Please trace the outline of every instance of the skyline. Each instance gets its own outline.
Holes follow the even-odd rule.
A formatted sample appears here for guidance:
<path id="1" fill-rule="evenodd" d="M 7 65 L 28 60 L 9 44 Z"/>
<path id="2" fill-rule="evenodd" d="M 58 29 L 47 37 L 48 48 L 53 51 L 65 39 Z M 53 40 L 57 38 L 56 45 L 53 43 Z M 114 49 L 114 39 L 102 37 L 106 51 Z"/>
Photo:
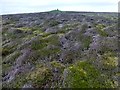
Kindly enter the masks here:
<path id="1" fill-rule="evenodd" d="M 42 0 L 44 1 L 40 0 L 39 1 L 37 0 L 23 0 L 25 1 L 19 0 L 1 0 L 0 3 L 1 9 L 0 13 L 1 15 L 8 14 L 14 14 L 23 13 L 27 13 L 42 12 L 49 11 L 53 10 L 58 9 L 62 11 L 85 11 L 90 12 L 88 11 L 93 12 L 118 12 L 118 0 L 90 0 L 92 1 L 83 0 L 85 1 L 81 0 L 51 0 L 53 1 L 49 0 Z"/>

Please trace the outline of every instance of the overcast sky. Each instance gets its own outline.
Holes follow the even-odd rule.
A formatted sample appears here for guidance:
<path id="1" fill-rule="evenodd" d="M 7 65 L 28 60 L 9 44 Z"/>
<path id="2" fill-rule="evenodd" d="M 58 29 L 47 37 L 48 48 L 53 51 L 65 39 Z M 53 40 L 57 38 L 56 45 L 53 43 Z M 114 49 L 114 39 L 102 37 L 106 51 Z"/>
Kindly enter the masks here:
<path id="1" fill-rule="evenodd" d="M 64 11 L 87 11 L 102 12 L 117 12 L 118 10 L 118 1 L 120 0 L 0 0 L 0 5 L 1 9 L 0 10 L 0 14 L 7 14 L 22 13 L 38 12 L 48 11 L 52 10 L 57 9 Z"/>

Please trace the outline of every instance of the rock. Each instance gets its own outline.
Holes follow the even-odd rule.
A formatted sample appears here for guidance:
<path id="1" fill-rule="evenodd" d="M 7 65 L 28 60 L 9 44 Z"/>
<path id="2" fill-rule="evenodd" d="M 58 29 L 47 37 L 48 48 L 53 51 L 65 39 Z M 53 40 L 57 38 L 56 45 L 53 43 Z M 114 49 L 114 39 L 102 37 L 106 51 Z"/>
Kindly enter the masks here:
<path id="1" fill-rule="evenodd" d="M 25 84 L 22 88 L 22 90 L 24 90 L 34 88 L 31 84 Z"/>
<path id="2" fill-rule="evenodd" d="M 95 36 L 97 33 L 95 29 L 91 28 L 89 29 L 87 29 L 85 33 L 84 34 L 84 35 L 91 36 Z"/>
<path id="3" fill-rule="evenodd" d="M 68 73 L 68 69 L 65 69 L 63 73 L 63 80 L 62 85 L 64 89 L 65 87 L 65 82 L 69 72 Z"/>
<path id="4" fill-rule="evenodd" d="M 22 67 L 22 64 L 25 59 L 27 59 L 27 57 L 28 57 L 30 53 L 30 49 L 27 49 L 20 51 L 24 54 L 20 56 L 16 59 L 15 65 L 11 67 L 13 68 L 11 70 L 3 79 L 3 81 L 11 82 L 15 77 L 17 73 L 18 74 L 19 73 Z M 25 71 L 25 68 L 24 69 Z"/>
<path id="5" fill-rule="evenodd" d="M 46 33 L 56 33 L 60 31 L 61 30 L 56 27 L 50 27 L 46 29 L 45 32 Z"/>
<path id="6" fill-rule="evenodd" d="M 63 24 L 59 24 L 58 27 L 61 29 L 64 25 Z"/>

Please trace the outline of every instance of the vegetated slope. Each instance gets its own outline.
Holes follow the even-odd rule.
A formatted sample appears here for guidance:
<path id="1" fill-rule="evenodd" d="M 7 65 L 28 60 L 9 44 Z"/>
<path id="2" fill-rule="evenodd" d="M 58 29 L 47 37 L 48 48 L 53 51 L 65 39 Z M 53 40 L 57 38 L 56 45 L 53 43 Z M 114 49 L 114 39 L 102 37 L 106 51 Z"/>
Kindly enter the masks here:
<path id="1" fill-rule="evenodd" d="M 3 15 L 2 42 L 2 67 L 3 87 L 6 88 L 117 88 L 119 79 L 118 78 L 120 74 L 118 71 L 118 42 L 117 37 L 118 39 L 117 24 L 117 13 L 111 13 L 77 12 L 66 12 L 58 11 L 56 12 L 47 12 L 37 13 L 25 14 L 7 15 Z"/>

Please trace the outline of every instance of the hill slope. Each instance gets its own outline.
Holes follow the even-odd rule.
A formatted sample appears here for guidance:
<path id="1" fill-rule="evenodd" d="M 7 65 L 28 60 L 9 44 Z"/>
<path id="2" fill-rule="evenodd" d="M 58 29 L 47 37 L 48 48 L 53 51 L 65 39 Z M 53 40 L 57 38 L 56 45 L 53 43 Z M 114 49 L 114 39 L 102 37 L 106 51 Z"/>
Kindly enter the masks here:
<path id="1" fill-rule="evenodd" d="M 33 13 L 27 14 L 5 15 L 2 16 L 3 23 L 2 40 L 2 56 L 3 58 L 2 63 L 3 73 L 2 71 L 3 83 L 3 87 L 8 88 L 12 87 L 13 88 L 77 88 L 75 87 L 82 88 L 116 88 L 118 85 L 118 77 L 120 74 L 118 71 L 118 59 L 117 55 L 118 51 L 118 44 L 117 37 L 118 39 L 117 24 L 117 13 L 111 13 L 77 12 L 64 12 L 51 12 Z"/>

